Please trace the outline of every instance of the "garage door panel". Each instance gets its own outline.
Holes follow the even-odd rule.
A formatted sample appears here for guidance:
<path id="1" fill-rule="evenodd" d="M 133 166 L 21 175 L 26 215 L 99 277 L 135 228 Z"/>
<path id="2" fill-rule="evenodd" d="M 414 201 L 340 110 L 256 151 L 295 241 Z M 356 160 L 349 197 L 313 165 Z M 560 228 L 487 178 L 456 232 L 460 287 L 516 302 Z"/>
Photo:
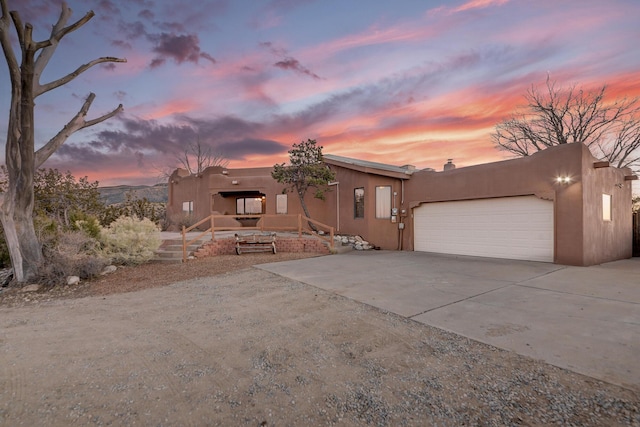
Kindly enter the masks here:
<path id="1" fill-rule="evenodd" d="M 425 204 L 414 210 L 414 250 L 454 254 L 530 260 L 553 262 L 553 203 L 531 196 L 433 203 Z"/>

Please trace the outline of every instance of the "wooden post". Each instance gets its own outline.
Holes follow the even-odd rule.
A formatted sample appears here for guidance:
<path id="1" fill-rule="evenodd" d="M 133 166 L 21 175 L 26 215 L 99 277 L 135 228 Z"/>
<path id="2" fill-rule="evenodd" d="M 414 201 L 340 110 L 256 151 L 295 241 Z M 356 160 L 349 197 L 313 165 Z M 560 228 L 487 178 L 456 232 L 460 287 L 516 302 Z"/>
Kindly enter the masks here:
<path id="1" fill-rule="evenodd" d="M 298 237 L 300 238 L 302 235 L 302 221 L 301 214 L 298 214 Z"/>
<path id="2" fill-rule="evenodd" d="M 186 229 L 184 225 L 183 224 L 182 231 L 182 238 L 183 258 L 183 263 L 186 262 L 187 258 L 186 252 L 187 254 L 186 247 Z"/>
<path id="3" fill-rule="evenodd" d="M 333 251 L 334 247 L 334 229 L 332 226 L 330 229 L 330 247 Z"/>
<path id="4" fill-rule="evenodd" d="M 632 231 L 633 235 L 632 239 L 632 256 L 640 256 L 640 212 L 634 212 L 633 217 L 633 222 Z"/>
<path id="5" fill-rule="evenodd" d="M 214 216 L 215 215 L 211 214 L 210 218 L 211 236 L 213 242 L 215 239 L 214 222 Z"/>

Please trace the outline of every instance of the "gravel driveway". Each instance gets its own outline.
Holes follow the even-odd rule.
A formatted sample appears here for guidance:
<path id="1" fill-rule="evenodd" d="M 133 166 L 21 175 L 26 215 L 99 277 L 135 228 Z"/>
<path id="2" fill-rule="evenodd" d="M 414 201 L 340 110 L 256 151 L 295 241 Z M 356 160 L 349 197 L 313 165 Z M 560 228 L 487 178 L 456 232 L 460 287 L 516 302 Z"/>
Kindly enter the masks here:
<path id="1" fill-rule="evenodd" d="M 640 398 L 636 393 L 418 323 L 262 270 L 250 268 L 241 271 L 130 293 L 47 302 L 20 308 L 0 308 L 0 425 L 181 425 L 273 425 L 282 426 L 319 425 L 456 425 L 640 425 Z"/>

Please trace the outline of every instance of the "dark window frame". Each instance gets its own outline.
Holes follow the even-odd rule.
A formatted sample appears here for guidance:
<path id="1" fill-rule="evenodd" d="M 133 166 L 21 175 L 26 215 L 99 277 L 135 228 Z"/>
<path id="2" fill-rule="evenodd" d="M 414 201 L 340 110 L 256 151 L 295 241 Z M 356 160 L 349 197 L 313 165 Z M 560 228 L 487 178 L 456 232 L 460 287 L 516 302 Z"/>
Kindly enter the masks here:
<path id="1" fill-rule="evenodd" d="M 354 189 L 354 219 L 363 219 L 365 214 L 365 201 L 364 199 L 365 195 L 365 191 L 364 187 L 358 187 Z M 361 194 L 359 196 L 358 191 L 361 190 Z"/>

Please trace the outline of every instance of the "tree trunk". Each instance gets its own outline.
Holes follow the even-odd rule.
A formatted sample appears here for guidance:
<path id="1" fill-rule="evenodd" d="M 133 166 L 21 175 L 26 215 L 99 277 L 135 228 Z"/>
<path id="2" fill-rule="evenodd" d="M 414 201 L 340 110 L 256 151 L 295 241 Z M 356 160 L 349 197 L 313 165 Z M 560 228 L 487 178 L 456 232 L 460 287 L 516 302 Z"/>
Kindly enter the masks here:
<path id="1" fill-rule="evenodd" d="M 300 201 L 301 204 L 306 217 L 311 218 L 307 207 L 304 198 L 304 193 L 303 193 L 299 191 L 297 193 L 299 197 Z M 317 232 L 318 231 L 314 224 L 309 221 L 308 224 L 311 230 L 315 232 Z"/>

